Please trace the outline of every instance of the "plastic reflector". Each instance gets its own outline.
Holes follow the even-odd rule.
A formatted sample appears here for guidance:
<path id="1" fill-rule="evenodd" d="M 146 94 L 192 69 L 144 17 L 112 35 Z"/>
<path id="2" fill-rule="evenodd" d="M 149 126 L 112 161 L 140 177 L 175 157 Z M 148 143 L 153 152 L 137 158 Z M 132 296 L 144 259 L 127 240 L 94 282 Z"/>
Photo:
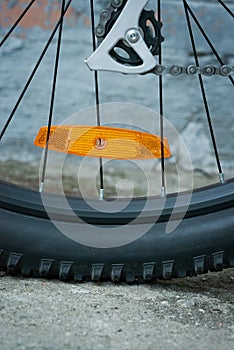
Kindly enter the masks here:
<path id="1" fill-rule="evenodd" d="M 48 145 L 48 149 L 56 151 L 63 152 L 80 156 L 85 156 L 101 158 L 122 159 L 140 159 L 161 158 L 161 137 L 144 132 L 120 128 L 116 128 L 101 126 L 52 126 L 50 132 Z M 34 143 L 37 146 L 45 148 L 47 136 L 48 127 L 42 127 L 39 131 Z M 164 157 L 167 158 L 171 156 L 168 140 L 164 137 Z"/>

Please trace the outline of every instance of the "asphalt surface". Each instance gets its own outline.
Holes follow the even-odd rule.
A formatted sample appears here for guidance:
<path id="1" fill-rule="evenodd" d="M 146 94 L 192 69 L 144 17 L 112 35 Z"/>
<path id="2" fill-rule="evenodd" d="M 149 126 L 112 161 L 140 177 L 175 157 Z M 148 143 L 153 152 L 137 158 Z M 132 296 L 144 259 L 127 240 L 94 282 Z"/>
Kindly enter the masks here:
<path id="1" fill-rule="evenodd" d="M 19 277 L 3 276 L 0 280 L 0 350 L 12 350 L 41 349 L 45 350 L 76 349 L 88 350 L 95 349 L 152 349 L 179 350 L 205 349 L 212 350 L 216 349 L 229 350 L 234 348 L 234 308 L 233 304 L 234 288 L 234 268 L 221 272 L 198 276 L 199 277 L 156 282 L 152 284 L 135 285 L 103 283 L 97 284 L 88 282 L 83 284 L 65 283 L 56 280 L 26 279 Z"/>

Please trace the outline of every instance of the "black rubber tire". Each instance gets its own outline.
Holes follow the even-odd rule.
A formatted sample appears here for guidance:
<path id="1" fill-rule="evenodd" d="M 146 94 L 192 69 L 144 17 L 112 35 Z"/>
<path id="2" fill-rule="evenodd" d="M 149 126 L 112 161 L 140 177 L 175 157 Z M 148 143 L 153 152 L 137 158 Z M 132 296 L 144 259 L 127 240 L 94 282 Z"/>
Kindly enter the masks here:
<path id="1" fill-rule="evenodd" d="M 216 185 L 193 192 L 191 202 L 184 218 L 176 229 L 170 234 L 165 233 L 166 226 L 175 204 L 176 195 L 169 195 L 166 200 L 165 206 L 159 218 L 149 231 L 136 241 L 120 247 L 112 248 L 94 248 L 77 243 L 63 235 L 51 222 L 45 210 L 39 193 L 24 189 L 0 181 L 0 220 L 1 224 L 0 245 L 0 268 L 10 274 L 20 273 L 25 276 L 58 277 L 63 280 L 73 280 L 78 281 L 89 280 L 98 281 L 111 279 L 116 282 L 123 280 L 129 283 L 153 280 L 160 278 L 183 277 L 209 271 L 215 271 L 234 266 L 234 178 L 222 185 Z M 71 198 L 69 203 L 76 214 L 85 221 L 98 227 L 118 225 L 123 225 L 136 218 L 143 206 L 144 199 L 133 200 L 124 210 L 114 214 L 103 214 L 92 209 L 81 199 Z M 73 219 L 57 205 L 58 195 L 50 195 L 51 210 L 56 218 L 68 224 Z M 151 198 L 151 210 L 144 212 L 141 220 L 137 225 L 147 222 L 154 222 L 159 198 Z M 178 207 L 174 219 L 183 211 L 184 207 Z M 182 193 L 181 197 L 187 195 Z"/>

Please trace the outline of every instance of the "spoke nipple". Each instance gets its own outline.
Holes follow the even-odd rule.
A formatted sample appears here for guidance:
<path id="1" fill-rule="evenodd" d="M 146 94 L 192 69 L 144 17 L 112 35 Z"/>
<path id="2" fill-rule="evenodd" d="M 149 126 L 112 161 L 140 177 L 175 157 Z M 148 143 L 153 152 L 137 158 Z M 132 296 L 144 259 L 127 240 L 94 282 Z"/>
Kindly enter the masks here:
<path id="1" fill-rule="evenodd" d="M 167 192 L 166 187 L 161 187 L 161 197 L 166 197 L 167 196 Z"/>
<path id="2" fill-rule="evenodd" d="M 44 184 L 42 181 L 39 187 L 39 192 L 42 193 L 44 192 Z"/>
<path id="3" fill-rule="evenodd" d="M 223 184 L 225 183 L 225 177 L 223 173 L 220 173 L 219 175 L 220 183 Z"/>
<path id="4" fill-rule="evenodd" d="M 99 198 L 100 200 L 104 200 L 104 189 L 100 189 Z"/>

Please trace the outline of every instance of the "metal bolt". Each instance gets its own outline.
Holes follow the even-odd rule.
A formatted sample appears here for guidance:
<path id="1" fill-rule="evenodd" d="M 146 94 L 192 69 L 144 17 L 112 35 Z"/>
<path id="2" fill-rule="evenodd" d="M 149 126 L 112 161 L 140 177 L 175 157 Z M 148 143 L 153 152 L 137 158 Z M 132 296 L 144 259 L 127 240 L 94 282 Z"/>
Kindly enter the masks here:
<path id="1" fill-rule="evenodd" d="M 197 67 L 193 65 L 189 65 L 187 68 L 187 74 L 192 75 L 196 74 L 198 70 L 198 67 Z"/>
<path id="2" fill-rule="evenodd" d="M 203 70 L 203 74 L 209 76 L 213 75 L 214 73 L 215 75 L 215 68 L 212 66 L 206 66 L 208 67 L 204 67 Z"/>
<path id="3" fill-rule="evenodd" d="M 106 148 L 107 144 L 107 141 L 101 138 L 97 138 L 95 141 L 95 148 L 101 150 L 105 148 Z"/>
<path id="4" fill-rule="evenodd" d="M 170 73 L 175 76 L 180 75 L 182 72 L 183 68 L 180 66 L 172 66 L 170 69 Z"/>
<path id="5" fill-rule="evenodd" d="M 102 20 L 109 20 L 111 16 L 109 11 L 105 10 L 103 11 L 102 12 L 100 16 Z"/>
<path id="6" fill-rule="evenodd" d="M 154 73 L 157 75 L 161 75 L 165 73 L 166 67 L 162 65 L 156 65 L 154 69 Z"/>
<path id="7" fill-rule="evenodd" d="M 111 5 L 112 3 L 112 6 L 117 8 L 121 6 L 123 2 L 123 0 L 112 0 Z"/>
<path id="8" fill-rule="evenodd" d="M 101 37 L 105 34 L 105 30 L 103 26 L 99 24 L 99 26 L 98 24 L 95 30 L 95 33 L 97 37 Z"/>
<path id="9" fill-rule="evenodd" d="M 140 38 L 140 34 L 138 30 L 133 28 L 131 29 L 129 29 L 126 34 L 126 38 L 129 42 L 133 44 L 138 42 Z"/>
<path id="10" fill-rule="evenodd" d="M 221 67 L 220 72 L 221 75 L 226 76 L 230 75 L 232 72 L 232 68 L 228 66 L 225 65 Z"/>

